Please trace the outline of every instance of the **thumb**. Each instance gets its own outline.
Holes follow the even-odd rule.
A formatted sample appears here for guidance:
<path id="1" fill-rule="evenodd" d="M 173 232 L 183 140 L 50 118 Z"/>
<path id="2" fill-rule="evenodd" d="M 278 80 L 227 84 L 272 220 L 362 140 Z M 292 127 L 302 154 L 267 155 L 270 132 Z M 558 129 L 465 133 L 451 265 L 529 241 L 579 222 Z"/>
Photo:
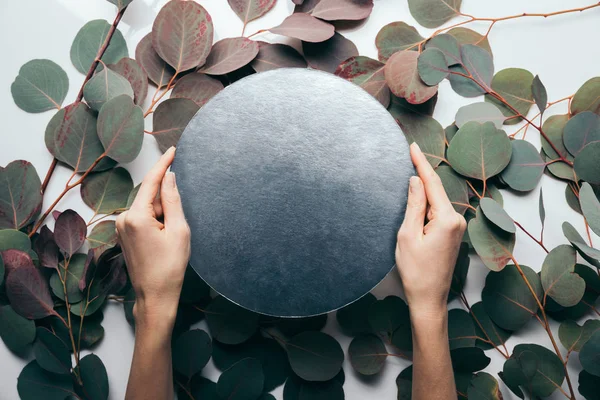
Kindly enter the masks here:
<path id="1" fill-rule="evenodd" d="M 402 225 L 400 231 L 413 237 L 421 237 L 423 233 L 424 222 L 427 205 L 427 199 L 423 183 L 419 177 L 414 176 L 410 178 L 409 185 L 409 192 L 406 212 L 404 220 Z"/>
<path id="2" fill-rule="evenodd" d="M 167 172 L 163 178 L 161 186 L 161 202 L 164 218 L 165 228 L 181 226 L 185 226 L 186 222 L 181 202 L 180 195 L 177 188 L 175 174 L 172 172 Z"/>

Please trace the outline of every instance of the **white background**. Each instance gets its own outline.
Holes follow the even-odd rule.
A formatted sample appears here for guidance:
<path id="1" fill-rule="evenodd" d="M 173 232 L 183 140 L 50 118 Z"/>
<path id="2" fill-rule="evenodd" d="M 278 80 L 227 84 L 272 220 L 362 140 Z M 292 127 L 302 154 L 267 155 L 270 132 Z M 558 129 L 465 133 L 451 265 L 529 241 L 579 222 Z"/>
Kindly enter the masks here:
<path id="1" fill-rule="evenodd" d="M 42 180 L 52 159 L 45 146 L 43 138 L 45 126 L 54 113 L 28 114 L 16 107 L 10 93 L 10 86 L 22 64 L 34 58 L 48 58 L 62 66 L 70 77 L 70 89 L 64 104 L 68 104 L 74 100 L 84 78 L 72 65 L 69 58 L 70 45 L 78 30 L 89 20 L 104 18 L 112 24 L 117 8 L 103 0 L 2 0 L 0 7 L 0 38 L 1 48 L 0 101 L 1 129 L 0 166 L 16 159 L 24 159 L 33 163 Z M 599 74 L 600 52 L 597 42 L 600 32 L 600 8 L 580 13 L 548 18 L 525 18 L 497 23 L 490 36 L 496 71 L 509 67 L 521 67 L 539 75 L 547 87 L 550 101 L 573 94 L 588 79 Z M 109 304 L 105 310 L 104 326 L 106 330 L 105 338 L 95 350 L 108 369 L 111 399 L 123 399 L 133 347 L 133 333 L 125 320 L 121 304 Z M 417 27 L 422 36 L 430 36 L 434 31 L 419 27 L 410 15 L 406 0 L 375 0 L 374 11 L 367 21 L 340 32 L 356 43 L 361 55 L 378 58 L 374 42 L 376 34 L 387 23 L 401 20 Z M 593 4 L 593 0 L 502 0 L 463 0 L 462 11 L 480 17 L 498 17 L 526 12 L 548 12 Z M 369 399 L 391 400 L 396 398 L 395 377 L 409 362 L 390 358 L 381 374 L 373 379 L 365 380 L 357 376 L 346 359 L 344 366 L 347 378 L 344 388 L 348 400 Z M 564 199 L 564 183 L 544 175 L 542 180 L 547 210 L 546 246 L 550 248 L 566 242 L 559 227 L 567 219 L 583 234 L 584 228 L 582 217 L 571 210 Z M 128 42 L 131 58 L 139 40 L 150 31 L 154 17 L 166 0 L 133 0 L 119 27 Z M 522 196 L 504 192 L 505 206 L 510 215 L 536 235 L 540 228 L 538 213 L 538 189 Z M 243 25 L 224 0 L 199 0 L 213 18 L 216 40 L 240 35 Z M 17 399 L 16 378 L 28 360 L 16 357 L 0 341 L 0 399 Z M 434 116 L 444 127 L 451 123 L 458 108 L 473 101 L 456 96 L 446 81 L 440 85 L 440 96 Z M 135 161 L 126 166 L 137 184 L 160 154 L 153 138 L 146 136 L 141 154 Z M 515 251 L 516 259 L 538 271 L 544 258 L 544 252 L 519 230 Z M 245 34 L 278 25 L 293 10 L 291 0 L 279 0 L 275 8 L 264 17 L 249 24 Z M 473 256 L 466 291 L 471 304 L 479 300 L 487 269 Z M 527 342 L 550 346 L 547 335 L 533 320 L 528 326 L 513 336 L 507 343 L 510 351 L 518 343 Z M 45 197 L 44 209 L 58 196 L 71 172 L 58 166 Z M 91 210 L 81 202 L 78 190 L 72 190 L 58 206 L 59 210 L 74 208 L 87 220 L 92 216 Z M 374 291 L 378 297 L 402 293 L 395 271 Z M 332 314 L 325 331 L 336 336 L 346 351 L 350 339 L 339 332 Z M 494 351 L 487 351 L 493 362 L 486 370 L 495 375 L 502 369 L 503 358 Z M 577 356 L 573 356 L 569 363 L 575 391 L 580 368 Z M 203 373 L 215 381 L 219 374 L 210 363 Z M 466 26 L 484 33 L 489 23 L 476 22 Z M 564 113 L 567 107 L 565 103 L 551 108 L 547 114 Z M 527 138 L 539 147 L 538 133 L 531 128 Z M 275 41 L 286 40 L 271 33 L 256 37 Z M 517 398 L 501 383 L 504 399 Z M 282 399 L 282 387 L 273 392 L 278 399 Z M 553 327 L 556 337 L 558 327 L 555 323 Z M 515 128 L 510 126 L 506 132 L 511 133 Z M 452 303 L 450 307 L 459 307 L 459 303 Z M 559 393 L 552 398 L 564 398 Z"/>

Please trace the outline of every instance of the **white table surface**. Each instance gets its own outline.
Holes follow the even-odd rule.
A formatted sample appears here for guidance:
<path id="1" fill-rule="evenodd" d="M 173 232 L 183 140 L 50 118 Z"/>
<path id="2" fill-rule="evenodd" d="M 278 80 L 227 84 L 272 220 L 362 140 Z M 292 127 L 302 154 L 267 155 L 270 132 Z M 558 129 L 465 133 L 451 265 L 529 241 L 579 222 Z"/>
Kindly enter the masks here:
<path id="1" fill-rule="evenodd" d="M 89 20 L 104 18 L 111 24 L 117 9 L 105 0 L 2 0 L 0 4 L 0 38 L 1 48 L 0 105 L 2 120 L 0 155 L 0 166 L 16 159 L 24 159 L 33 163 L 42 180 L 52 159 L 45 146 L 43 138 L 46 124 L 54 113 L 28 114 L 16 107 L 10 93 L 10 86 L 22 64 L 34 58 L 48 58 L 58 63 L 70 77 L 70 86 L 65 105 L 73 101 L 84 78 L 72 65 L 69 58 L 70 46 L 77 31 Z M 547 87 L 550 101 L 573 94 L 586 80 L 599 74 L 600 50 L 595 41 L 600 35 L 600 8 L 582 13 L 557 16 L 549 19 L 537 18 L 517 19 L 496 24 L 490 36 L 496 71 L 509 67 L 521 67 L 539 75 Z M 126 321 L 120 304 L 110 304 L 106 307 L 103 325 L 106 331 L 103 341 L 93 351 L 102 359 L 108 370 L 111 400 L 124 398 L 133 347 L 133 333 Z M 361 55 L 377 58 L 374 39 L 381 27 L 390 22 L 402 20 L 416 27 L 423 36 L 429 36 L 434 31 L 419 27 L 409 13 L 406 0 L 375 0 L 374 11 L 367 21 L 342 33 L 356 44 Z M 593 4 L 594 0 L 502 0 L 463 0 L 462 11 L 480 17 L 498 17 L 526 12 L 548 12 Z M 405 360 L 389 358 L 383 372 L 371 380 L 358 377 L 346 359 L 344 366 L 347 378 L 344 388 L 347 400 L 378 399 L 396 399 L 395 377 L 409 363 Z M 547 218 L 545 240 L 546 246 L 551 248 L 565 242 L 560 226 L 567 219 L 582 233 L 584 228 L 582 217 L 569 208 L 564 198 L 564 183 L 544 175 L 542 182 L 546 202 Z M 136 43 L 151 30 L 153 19 L 166 0 L 133 0 L 119 27 L 128 43 L 130 56 L 134 55 Z M 534 233 L 539 232 L 538 203 L 539 188 L 528 194 L 518 195 L 504 191 L 505 205 L 510 215 Z M 212 16 L 215 28 L 215 41 L 227 37 L 239 36 L 243 25 L 224 0 L 198 0 Z M 0 340 L 0 400 L 18 399 L 16 387 L 18 374 L 28 361 L 14 356 Z M 456 95 L 445 80 L 440 86 L 440 96 L 434 116 L 444 127 L 451 123 L 458 108 L 473 101 Z M 516 259 L 539 272 L 544 257 L 543 251 L 519 230 L 515 251 Z M 126 166 L 137 184 L 160 154 L 153 138 L 146 137 L 141 154 L 135 161 Z M 279 0 L 274 9 L 261 19 L 251 22 L 246 29 L 247 34 L 277 25 L 293 11 L 291 0 Z M 471 304 L 479 300 L 487 270 L 476 257 L 472 257 L 466 292 Z M 549 340 L 540 326 L 532 322 L 507 342 L 510 351 L 517 344 L 527 342 L 550 346 Z M 58 167 L 47 190 L 44 208 L 58 195 L 70 173 L 65 167 Z M 82 202 L 78 190 L 73 190 L 58 206 L 59 210 L 74 208 L 87 220 L 93 213 Z M 394 271 L 374 292 L 380 298 L 390 294 L 401 294 L 399 279 Z M 346 351 L 351 339 L 339 332 L 334 316 L 330 315 L 325 331 L 335 336 Z M 495 351 L 487 351 L 492 361 L 486 370 L 496 376 L 502 370 L 503 358 Z M 576 355 L 568 362 L 575 388 L 580 367 Z M 219 373 L 210 362 L 203 372 L 208 378 L 216 380 Z M 539 134 L 531 128 L 527 139 L 539 147 Z M 552 107 L 547 114 L 564 113 L 567 107 L 565 103 Z M 488 24 L 476 22 L 466 26 L 484 33 Z M 516 399 L 505 386 L 500 384 L 505 399 Z M 259 38 L 274 41 L 286 40 L 271 34 L 265 34 Z M 282 399 L 282 386 L 273 392 L 278 399 Z M 506 128 L 509 134 L 515 130 L 514 126 Z M 557 334 L 558 325 L 553 323 L 553 330 Z M 455 301 L 450 307 L 461 307 Z M 198 325 L 206 330 L 205 322 Z M 553 398 L 564 398 L 556 393 Z"/>

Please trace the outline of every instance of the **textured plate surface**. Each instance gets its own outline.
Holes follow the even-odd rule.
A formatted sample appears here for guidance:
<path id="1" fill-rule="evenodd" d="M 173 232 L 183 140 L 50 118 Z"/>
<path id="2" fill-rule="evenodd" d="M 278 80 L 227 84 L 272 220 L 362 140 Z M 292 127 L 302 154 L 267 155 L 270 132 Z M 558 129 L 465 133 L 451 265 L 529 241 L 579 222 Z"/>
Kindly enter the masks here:
<path id="1" fill-rule="evenodd" d="M 176 174 L 186 216 L 192 231 L 192 253 L 190 263 L 203 279 L 220 294 L 247 309 L 274 316 L 308 316 L 332 311 L 360 298 L 380 282 L 393 267 L 396 234 L 404 215 L 409 177 L 414 174 L 407 142 L 391 115 L 373 98 L 357 86 L 333 75 L 318 71 L 298 68 L 274 70 L 249 76 L 224 89 L 203 106 L 186 128 L 179 143 L 172 169 Z"/>

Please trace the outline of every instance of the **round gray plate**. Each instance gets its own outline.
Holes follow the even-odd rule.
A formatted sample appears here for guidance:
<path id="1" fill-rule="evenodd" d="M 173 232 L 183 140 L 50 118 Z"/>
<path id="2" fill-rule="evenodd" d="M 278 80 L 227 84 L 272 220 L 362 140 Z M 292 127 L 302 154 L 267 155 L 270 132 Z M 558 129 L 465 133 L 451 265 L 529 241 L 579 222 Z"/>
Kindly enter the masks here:
<path id="1" fill-rule="evenodd" d="M 182 135 L 173 165 L 192 237 L 191 265 L 214 290 L 242 307 L 267 315 L 292 317 L 316 315 L 338 309 L 362 297 L 380 282 L 393 267 L 396 234 L 404 215 L 409 177 L 414 174 L 407 142 L 392 116 L 372 97 L 356 85 L 328 73 L 306 69 L 279 69 L 249 76 L 224 89 L 199 110 Z"/>

